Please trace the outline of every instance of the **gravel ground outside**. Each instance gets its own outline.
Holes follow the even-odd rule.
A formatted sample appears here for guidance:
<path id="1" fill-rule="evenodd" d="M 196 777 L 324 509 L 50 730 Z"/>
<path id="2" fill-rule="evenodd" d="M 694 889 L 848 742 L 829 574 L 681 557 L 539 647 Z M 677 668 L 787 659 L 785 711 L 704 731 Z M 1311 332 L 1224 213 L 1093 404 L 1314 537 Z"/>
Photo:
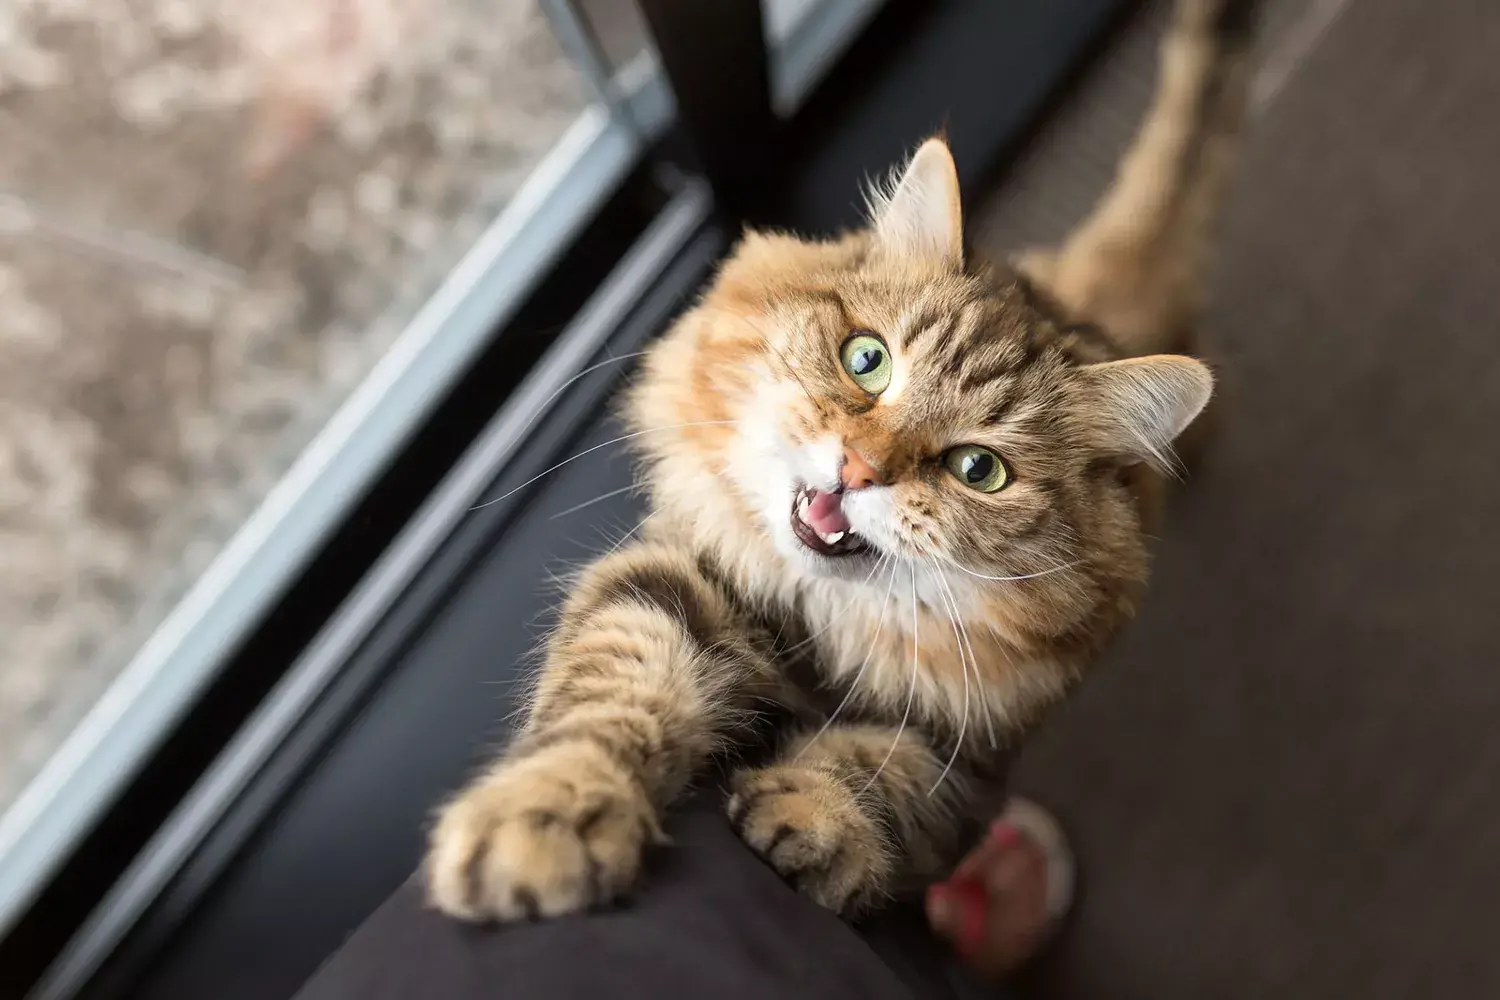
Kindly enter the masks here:
<path id="1" fill-rule="evenodd" d="M 532 0 L 107 0 L 13 0 L 0 6 L 0 646 L 0 807 L 9 803 L 399 331 L 400 327 L 589 100 L 586 86 L 559 48 Z"/>

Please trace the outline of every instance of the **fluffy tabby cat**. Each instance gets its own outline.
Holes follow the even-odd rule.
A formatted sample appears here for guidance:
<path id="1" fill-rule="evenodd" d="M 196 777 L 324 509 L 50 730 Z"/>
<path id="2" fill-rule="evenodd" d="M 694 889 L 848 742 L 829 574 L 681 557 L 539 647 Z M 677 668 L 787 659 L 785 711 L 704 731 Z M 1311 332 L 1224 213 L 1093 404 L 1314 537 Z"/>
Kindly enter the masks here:
<path id="1" fill-rule="evenodd" d="M 443 808 L 432 834 L 426 872 L 432 901 L 456 918 L 505 920 L 563 914 L 623 895 L 637 879 L 646 846 L 662 840 L 662 813 L 715 756 L 735 763 L 726 810 L 745 841 L 810 898 L 853 915 L 952 863 L 966 825 L 995 807 L 1005 747 L 1066 692 L 1135 609 L 1147 576 L 1146 530 L 1175 441 L 1210 400 L 1212 375 L 1190 350 L 1206 246 L 1242 114 L 1253 2 L 1181 0 L 1167 37 L 1155 105 L 1103 204 L 1056 252 L 1026 256 L 1010 269 L 966 261 L 955 165 L 943 141 L 929 140 L 874 206 L 869 228 L 826 243 L 767 233 L 747 234 L 703 298 L 650 353 L 627 410 L 643 448 L 653 513 L 634 540 L 584 570 L 566 602 L 517 734 L 499 761 Z M 741 751 L 770 741 L 775 748 L 753 767 Z"/>

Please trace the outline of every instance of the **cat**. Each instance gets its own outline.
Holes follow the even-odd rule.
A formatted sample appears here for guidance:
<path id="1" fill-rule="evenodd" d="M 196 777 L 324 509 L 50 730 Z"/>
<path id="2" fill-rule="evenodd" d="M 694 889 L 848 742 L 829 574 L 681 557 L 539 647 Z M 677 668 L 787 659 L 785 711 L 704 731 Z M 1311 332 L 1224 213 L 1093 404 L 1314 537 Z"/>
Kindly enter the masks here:
<path id="1" fill-rule="evenodd" d="M 745 842 L 804 895 L 853 918 L 951 865 L 971 824 L 991 813 L 1003 788 L 1005 751 L 1071 689 L 1137 607 L 1147 578 L 1147 534 L 1176 461 L 1172 448 L 1212 396 L 1211 369 L 1191 356 L 1207 251 L 1243 114 L 1255 5 L 1237 0 L 1179 0 L 1163 47 L 1157 94 L 1143 127 L 1099 206 L 1055 251 L 1026 253 L 1007 265 L 982 265 L 965 252 L 956 165 L 943 139 L 930 139 L 873 199 L 869 227 L 825 242 L 755 231 L 745 235 L 701 298 L 649 352 L 624 411 L 640 446 L 652 513 L 634 538 L 582 570 L 565 602 L 513 740 L 496 763 L 438 811 L 424 868 L 431 903 L 457 919 L 505 921 L 562 915 L 619 898 L 636 885 L 646 847 L 663 842 L 662 813 L 714 760 L 730 762 L 725 811 Z"/>

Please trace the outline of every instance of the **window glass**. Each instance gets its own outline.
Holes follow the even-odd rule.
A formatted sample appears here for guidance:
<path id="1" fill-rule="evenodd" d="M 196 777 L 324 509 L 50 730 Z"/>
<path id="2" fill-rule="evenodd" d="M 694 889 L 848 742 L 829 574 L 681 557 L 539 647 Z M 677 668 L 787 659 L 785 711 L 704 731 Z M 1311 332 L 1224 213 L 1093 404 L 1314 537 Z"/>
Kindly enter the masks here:
<path id="1" fill-rule="evenodd" d="M 594 97 L 587 80 L 569 58 L 536 0 L 18 0 L 0 5 L 0 439 L 0 808 L 11 801 L 396 337 L 405 323 Z"/>

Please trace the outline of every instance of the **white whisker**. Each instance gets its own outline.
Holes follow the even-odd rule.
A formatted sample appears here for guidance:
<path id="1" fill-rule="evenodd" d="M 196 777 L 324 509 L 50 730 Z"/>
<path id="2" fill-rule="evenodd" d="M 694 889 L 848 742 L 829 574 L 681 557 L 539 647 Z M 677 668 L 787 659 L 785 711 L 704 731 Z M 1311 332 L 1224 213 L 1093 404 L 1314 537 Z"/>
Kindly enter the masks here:
<path id="1" fill-rule="evenodd" d="M 550 520 L 555 520 L 609 499 L 634 491 L 638 488 L 633 484 L 610 491 L 587 501 L 569 507 L 551 516 Z"/>
<path id="2" fill-rule="evenodd" d="M 906 707 L 890 748 L 878 767 L 856 797 L 861 798 L 876 781 L 895 752 L 909 720 L 914 701 L 918 676 L 919 656 L 918 627 L 918 604 L 916 572 L 914 563 L 911 569 L 912 603 L 913 615 L 913 654 L 911 679 Z"/>
<path id="3" fill-rule="evenodd" d="M 888 584 L 875 631 L 863 660 L 844 697 L 812 739 L 806 743 L 794 758 L 794 762 L 826 733 L 853 697 L 867 669 L 880 636 L 893 589 L 898 564 L 893 560 L 891 564 Z M 882 562 L 888 557 L 882 556 Z"/>
<path id="4" fill-rule="evenodd" d="M 654 510 L 644 516 L 637 524 L 622 535 L 600 558 L 611 555 L 615 552 L 653 517 L 659 512 Z"/>
<path id="5" fill-rule="evenodd" d="M 962 636 L 959 627 L 956 605 L 948 605 L 940 583 L 940 594 L 945 597 L 945 609 L 952 623 L 955 637 L 959 642 L 959 649 L 964 687 L 964 697 L 960 728 L 953 750 L 937 780 L 928 793 L 929 798 L 933 795 L 946 779 L 962 749 L 969 719 L 970 699 L 970 679 L 967 658 L 965 654 Z"/>
<path id="6" fill-rule="evenodd" d="M 500 496 L 472 507 L 471 511 L 478 510 L 502 501 L 553 472 L 577 460 L 604 448 L 640 437 L 647 434 L 700 426 L 726 425 L 739 424 L 738 420 L 721 420 L 717 421 L 699 421 L 649 428 L 629 433 L 591 447 L 559 462 Z"/>
<path id="7" fill-rule="evenodd" d="M 1012 576 L 992 576 L 979 573 L 963 566 L 950 558 L 946 558 L 948 564 L 972 577 L 989 581 L 1000 582 L 1016 582 L 1029 580 L 1065 571 L 1080 565 L 1082 561 L 1073 561 L 1034 573 Z"/>
<path id="8" fill-rule="evenodd" d="M 784 650 L 780 651 L 780 655 L 785 655 L 810 643 L 837 624 L 841 616 L 861 600 L 864 595 L 857 593 L 854 598 L 831 616 L 827 624 L 817 631 Z M 882 565 L 889 556 L 883 553 L 863 582 L 858 586 L 862 587 L 868 585 Z"/>
<path id="9" fill-rule="evenodd" d="M 977 659 L 968 631 L 950 582 L 940 567 L 935 564 L 939 577 L 939 584 L 953 610 L 954 620 L 961 635 L 961 641 L 967 649 L 969 659 L 973 666 L 974 677 L 978 691 L 981 713 L 985 721 L 990 748 L 997 749 L 997 742 L 994 727 L 993 716 L 988 707 L 988 701 Z"/>
<path id="10" fill-rule="evenodd" d="M 522 427 L 522 434 L 545 414 L 551 403 L 578 380 L 602 368 L 625 361 L 646 356 L 647 351 L 638 351 L 606 359 L 584 368 L 566 381 L 544 400 L 542 404 L 536 408 L 532 418 Z"/>

